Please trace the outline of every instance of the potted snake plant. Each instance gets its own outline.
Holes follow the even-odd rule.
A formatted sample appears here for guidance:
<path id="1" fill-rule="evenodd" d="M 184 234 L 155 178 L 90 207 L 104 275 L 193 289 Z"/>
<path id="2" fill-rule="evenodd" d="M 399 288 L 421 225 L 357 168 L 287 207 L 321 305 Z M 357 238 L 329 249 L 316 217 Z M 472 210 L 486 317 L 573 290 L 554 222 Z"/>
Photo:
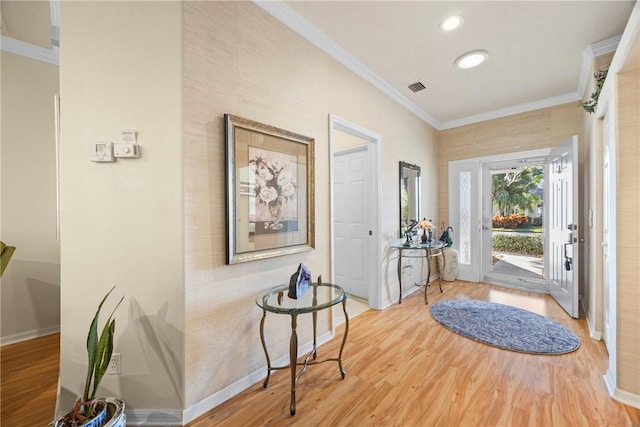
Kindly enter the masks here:
<path id="1" fill-rule="evenodd" d="M 0 241 L 0 277 L 1 277 L 11 258 L 16 248 L 12 246 L 7 246 L 4 242 Z"/>
<path id="2" fill-rule="evenodd" d="M 97 390 L 110 362 L 113 350 L 113 342 L 115 330 L 115 322 L 114 313 L 124 298 L 124 295 L 115 306 L 111 314 L 104 325 L 99 336 L 98 333 L 98 325 L 100 312 L 104 303 L 115 288 L 115 285 L 104 297 L 98 307 L 90 326 L 87 337 L 88 366 L 84 389 L 82 395 L 76 402 L 74 407 L 56 419 L 53 425 L 57 427 L 116 427 L 125 426 L 126 418 L 124 412 L 124 402 L 117 398 L 96 398 Z"/>

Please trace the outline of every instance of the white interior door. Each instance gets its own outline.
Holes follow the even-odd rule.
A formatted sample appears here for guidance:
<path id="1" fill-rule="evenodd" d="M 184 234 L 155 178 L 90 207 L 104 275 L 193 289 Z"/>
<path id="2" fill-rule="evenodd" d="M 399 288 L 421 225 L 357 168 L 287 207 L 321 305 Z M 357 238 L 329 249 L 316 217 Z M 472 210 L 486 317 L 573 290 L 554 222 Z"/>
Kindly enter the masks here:
<path id="1" fill-rule="evenodd" d="M 345 154 L 347 150 L 366 144 L 367 161 L 363 165 L 367 172 L 366 183 L 363 187 L 368 190 L 362 193 L 364 202 L 360 205 L 365 209 L 368 222 L 366 232 L 366 247 L 359 255 L 361 264 L 357 268 L 363 268 L 363 278 L 360 282 L 367 281 L 369 285 L 356 292 L 367 296 L 369 306 L 374 309 L 381 309 L 391 303 L 389 299 L 384 297 L 381 277 L 382 271 L 382 242 L 380 230 L 380 206 L 382 198 L 379 177 L 382 137 L 371 131 L 330 113 L 329 118 L 329 144 L 331 180 L 330 213 L 331 282 L 340 285 L 344 285 L 337 277 L 337 273 L 343 278 L 352 273 L 336 272 L 344 267 L 344 262 L 339 268 L 336 264 L 344 259 L 345 247 L 336 241 L 336 227 L 340 227 L 347 215 L 358 216 L 354 212 L 350 202 L 344 203 L 344 193 L 340 198 L 340 202 L 336 196 L 335 179 L 336 159 L 334 154 L 340 152 Z M 343 286 L 347 292 L 354 292 L 354 284 Z M 358 255 L 352 251 L 347 254 L 351 257 Z M 336 216 L 342 216 L 336 222 Z M 348 212 L 345 206 L 350 206 Z M 340 230 L 341 235 L 346 234 Z"/>
<path id="2" fill-rule="evenodd" d="M 579 290 L 578 276 L 579 262 L 578 221 L 579 217 L 578 206 L 578 179 L 577 175 L 578 161 L 578 154 L 577 137 L 575 136 L 559 147 L 552 150 L 548 159 L 547 168 L 547 186 L 545 206 L 549 206 L 546 217 L 547 245 L 545 260 L 551 294 L 562 307 L 574 318 L 579 318 L 578 294 Z"/>
<path id="3" fill-rule="evenodd" d="M 369 211 L 371 191 L 369 190 L 372 186 L 368 183 L 369 175 L 368 167 L 369 163 L 369 152 L 367 144 L 352 149 L 335 153 L 333 162 L 334 196 L 334 230 L 335 260 L 335 280 L 348 292 L 358 297 L 369 300 L 369 277 L 368 272 L 370 224 Z"/>

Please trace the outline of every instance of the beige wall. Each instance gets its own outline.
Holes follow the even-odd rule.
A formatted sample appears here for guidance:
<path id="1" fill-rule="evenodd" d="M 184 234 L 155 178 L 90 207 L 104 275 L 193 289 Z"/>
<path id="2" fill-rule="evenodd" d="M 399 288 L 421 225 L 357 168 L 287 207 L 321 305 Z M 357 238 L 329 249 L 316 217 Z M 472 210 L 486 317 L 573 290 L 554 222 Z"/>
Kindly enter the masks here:
<path id="1" fill-rule="evenodd" d="M 127 296 L 118 311 L 115 350 L 122 355 L 123 375 L 105 377 L 99 394 L 123 396 L 134 421 L 143 421 L 135 411 L 153 408 L 160 417 L 180 419 L 182 410 L 224 394 L 249 375 L 265 368 L 257 327 L 260 313 L 253 300 L 268 287 L 284 282 L 298 262 L 304 261 L 315 274 L 329 275 L 329 224 L 328 116 L 330 112 L 382 135 L 380 178 L 381 192 L 397 201 L 398 160 L 410 158 L 424 167 L 426 180 L 437 186 L 435 131 L 424 123 L 250 3 L 69 2 L 61 4 L 61 33 L 62 151 L 62 240 L 61 393 L 58 400 L 59 409 L 67 408 L 80 392 L 86 365 L 84 343 L 89 322 L 102 295 L 115 283 L 117 295 Z M 316 138 L 316 249 L 308 253 L 231 266 L 225 265 L 224 139 L 223 114 L 229 112 Z M 142 158 L 101 165 L 88 161 L 89 143 L 117 139 L 122 129 L 137 129 Z M 396 202 L 381 204 L 381 272 L 388 297 L 397 294 L 393 255 L 386 247 L 398 235 L 398 207 Z M 289 325 L 287 319 L 270 316 L 267 332 L 273 359 L 288 354 Z M 433 216 L 437 210 L 435 193 L 425 191 L 423 209 Z M 309 325 L 301 326 L 300 343 L 310 340 Z M 324 331 L 330 326 L 327 317 L 320 320 Z"/>
<path id="2" fill-rule="evenodd" d="M 1 239 L 17 249 L 2 278 L 1 295 L 1 332 L 3 344 L 58 331 L 60 321 L 60 251 L 56 236 L 56 188 L 54 118 L 54 96 L 58 91 L 58 67 L 3 51 L 1 80 L 2 92 L 1 201 Z"/>
<path id="3" fill-rule="evenodd" d="M 149 416 L 161 416 L 163 412 L 182 409 L 184 394 L 184 274 L 182 152 L 182 7 L 180 2 L 60 2 L 61 46 L 60 50 L 62 211 L 61 236 L 61 345 L 59 410 L 69 408 L 82 390 L 87 365 L 85 342 L 89 325 L 100 300 L 113 285 L 117 286 L 114 295 L 126 297 L 116 314 L 115 351 L 121 354 L 122 376 L 105 375 L 99 395 L 124 397 L 128 410 L 153 409 Z M 94 163 L 89 160 L 90 143 L 119 140 L 122 129 L 136 129 L 142 153 L 140 159 L 121 159 L 114 163 Z M 112 308 L 115 299 L 105 305 Z"/>
<path id="4" fill-rule="evenodd" d="M 426 218 L 447 219 L 447 161 L 553 146 L 582 131 L 582 112 L 574 103 L 445 131 L 440 134 L 249 2 L 61 2 L 61 19 L 62 165 L 62 200 L 61 395 L 59 401 L 65 409 L 80 391 L 86 364 L 84 345 L 88 323 L 101 296 L 115 283 L 118 295 L 127 295 L 117 314 L 116 350 L 122 354 L 123 376 L 106 376 L 100 395 L 123 396 L 130 411 L 154 409 L 155 416 L 180 419 L 183 408 L 194 413 L 229 395 L 266 366 L 257 331 L 261 312 L 255 305 L 255 297 L 276 284 L 283 283 L 299 262 L 305 262 L 315 274 L 329 275 L 329 181 L 328 116 L 330 112 L 382 136 L 380 174 L 382 287 L 388 298 L 397 294 L 394 253 L 386 248 L 398 235 L 398 161 L 405 160 L 421 165 L 423 179 L 422 212 Z M 316 249 L 310 252 L 231 266 L 225 265 L 225 166 L 223 113 L 231 113 L 315 138 Z M 110 164 L 95 164 L 88 160 L 88 144 L 96 141 L 117 139 L 122 128 L 137 129 L 143 157 Z M 266 329 L 272 360 L 288 354 L 289 322 L 282 316 L 269 316 Z M 300 321 L 300 343 L 310 340 L 309 324 Z M 328 329 L 329 317 L 321 317 L 321 332 Z"/>
<path id="5" fill-rule="evenodd" d="M 384 297 L 398 294 L 394 254 L 385 247 L 398 236 L 398 161 L 411 159 L 422 166 L 425 185 L 423 211 L 427 217 L 435 216 L 437 209 L 435 190 L 438 182 L 436 162 L 435 131 L 423 122 L 251 3 L 243 2 L 186 2 L 184 6 L 184 107 L 186 303 L 186 407 L 217 393 L 266 365 L 258 334 L 261 311 L 255 306 L 254 299 L 270 287 L 285 282 L 300 261 L 306 263 L 314 276 L 330 277 L 328 115 L 332 113 L 382 136 L 380 182 L 382 195 L 381 224 L 382 246 L 380 250 Z M 230 113 L 315 138 L 316 249 L 311 252 L 230 266 L 225 265 L 225 172 L 223 113 Z M 272 359 L 288 355 L 289 320 L 280 316 L 269 315 L 266 332 Z M 300 319 L 301 344 L 310 340 L 308 319 Z"/>
<path id="6" fill-rule="evenodd" d="M 637 59 L 638 55 L 636 49 L 636 62 L 617 75 L 617 208 L 617 258 L 616 263 L 617 279 L 617 384 L 619 389 L 640 396 L 640 286 L 638 281 L 640 277 L 640 223 L 638 216 L 640 208 L 640 68 Z M 636 48 L 640 45 L 637 39 L 635 44 Z"/>
<path id="7" fill-rule="evenodd" d="M 439 218 L 448 221 L 448 165 L 450 161 L 554 147 L 559 145 L 573 135 L 578 135 L 580 151 L 583 152 L 582 133 L 582 110 L 573 103 L 514 115 L 443 131 L 438 136 L 438 170 L 440 179 L 438 189 Z"/>

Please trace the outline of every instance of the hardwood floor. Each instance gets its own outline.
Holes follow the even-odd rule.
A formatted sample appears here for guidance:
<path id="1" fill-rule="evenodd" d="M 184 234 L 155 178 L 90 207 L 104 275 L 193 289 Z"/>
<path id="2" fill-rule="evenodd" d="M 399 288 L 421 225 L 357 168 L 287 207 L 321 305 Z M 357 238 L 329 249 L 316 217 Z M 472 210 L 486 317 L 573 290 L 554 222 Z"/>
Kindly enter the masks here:
<path id="1" fill-rule="evenodd" d="M 188 427 L 225 426 L 287 426 L 292 425 L 343 426 L 549 426 L 563 427 L 590 426 L 640 426 L 640 410 L 622 405 L 609 397 L 603 379 L 607 366 L 607 354 L 603 343 L 590 338 L 585 319 L 572 320 L 550 297 L 490 286 L 458 281 L 444 284 L 444 294 L 440 294 L 435 286 L 429 289 L 430 305 L 442 299 L 471 298 L 509 304 L 550 317 L 569 328 L 580 337 L 582 344 L 576 352 L 557 356 L 529 355 L 502 350 L 478 343 L 450 332 L 432 319 L 420 293 L 416 293 L 384 311 L 367 311 L 352 320 L 343 358 L 347 376 L 341 381 L 337 366 L 331 363 L 313 366 L 299 379 L 297 390 L 297 415 L 289 416 L 289 372 L 280 371 L 273 373 L 267 390 L 259 383 L 192 422 Z M 342 331 L 338 329 L 337 338 L 319 349 L 319 357 L 331 356 L 336 352 Z"/>
<path id="2" fill-rule="evenodd" d="M 429 291 L 430 305 L 442 299 L 471 298 L 509 304 L 550 317 L 574 331 L 583 342 L 576 352 L 558 356 L 529 355 L 506 351 L 480 344 L 450 332 L 432 319 L 420 292 L 383 311 L 368 310 L 352 320 L 343 360 L 348 375 L 342 381 L 336 364 L 330 362 L 310 367 L 298 382 L 296 417 L 289 416 L 289 372 L 275 371 L 266 390 L 258 383 L 189 424 L 189 427 L 227 426 L 409 426 L 550 426 L 559 427 L 598 426 L 640 426 L 640 410 L 620 404 L 609 397 L 602 378 L 607 368 L 607 354 L 603 343 L 590 339 L 585 319 L 570 319 L 550 297 L 468 282 L 445 282 L 443 295 L 433 286 Z M 45 426 L 53 416 L 58 373 L 59 334 L 2 347 L 0 353 L 2 387 L 0 421 L 2 427 Z M 319 357 L 332 356 L 337 352 L 342 331 L 339 327 L 337 338 L 319 349 Z"/>
<path id="3" fill-rule="evenodd" d="M 1 382 L 0 395 L 0 426 L 5 427 L 44 426 L 51 422 L 54 415 L 57 390 L 59 363 L 59 333 L 0 347 L 0 378 Z"/>

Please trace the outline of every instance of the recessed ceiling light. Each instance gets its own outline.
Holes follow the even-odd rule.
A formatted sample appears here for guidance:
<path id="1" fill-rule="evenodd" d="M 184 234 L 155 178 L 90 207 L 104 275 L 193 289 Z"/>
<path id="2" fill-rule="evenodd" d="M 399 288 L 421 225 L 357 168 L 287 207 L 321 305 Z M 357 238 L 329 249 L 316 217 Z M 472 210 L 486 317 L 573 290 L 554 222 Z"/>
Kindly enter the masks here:
<path id="1" fill-rule="evenodd" d="M 458 15 L 452 15 L 443 20 L 440 26 L 440 28 L 444 31 L 451 31 L 459 27 L 463 22 L 463 20 L 462 16 Z"/>
<path id="2" fill-rule="evenodd" d="M 475 67 L 485 62 L 488 58 L 488 53 L 483 50 L 478 50 L 469 52 L 459 57 L 454 63 L 457 68 L 463 69 L 467 69 Z"/>

